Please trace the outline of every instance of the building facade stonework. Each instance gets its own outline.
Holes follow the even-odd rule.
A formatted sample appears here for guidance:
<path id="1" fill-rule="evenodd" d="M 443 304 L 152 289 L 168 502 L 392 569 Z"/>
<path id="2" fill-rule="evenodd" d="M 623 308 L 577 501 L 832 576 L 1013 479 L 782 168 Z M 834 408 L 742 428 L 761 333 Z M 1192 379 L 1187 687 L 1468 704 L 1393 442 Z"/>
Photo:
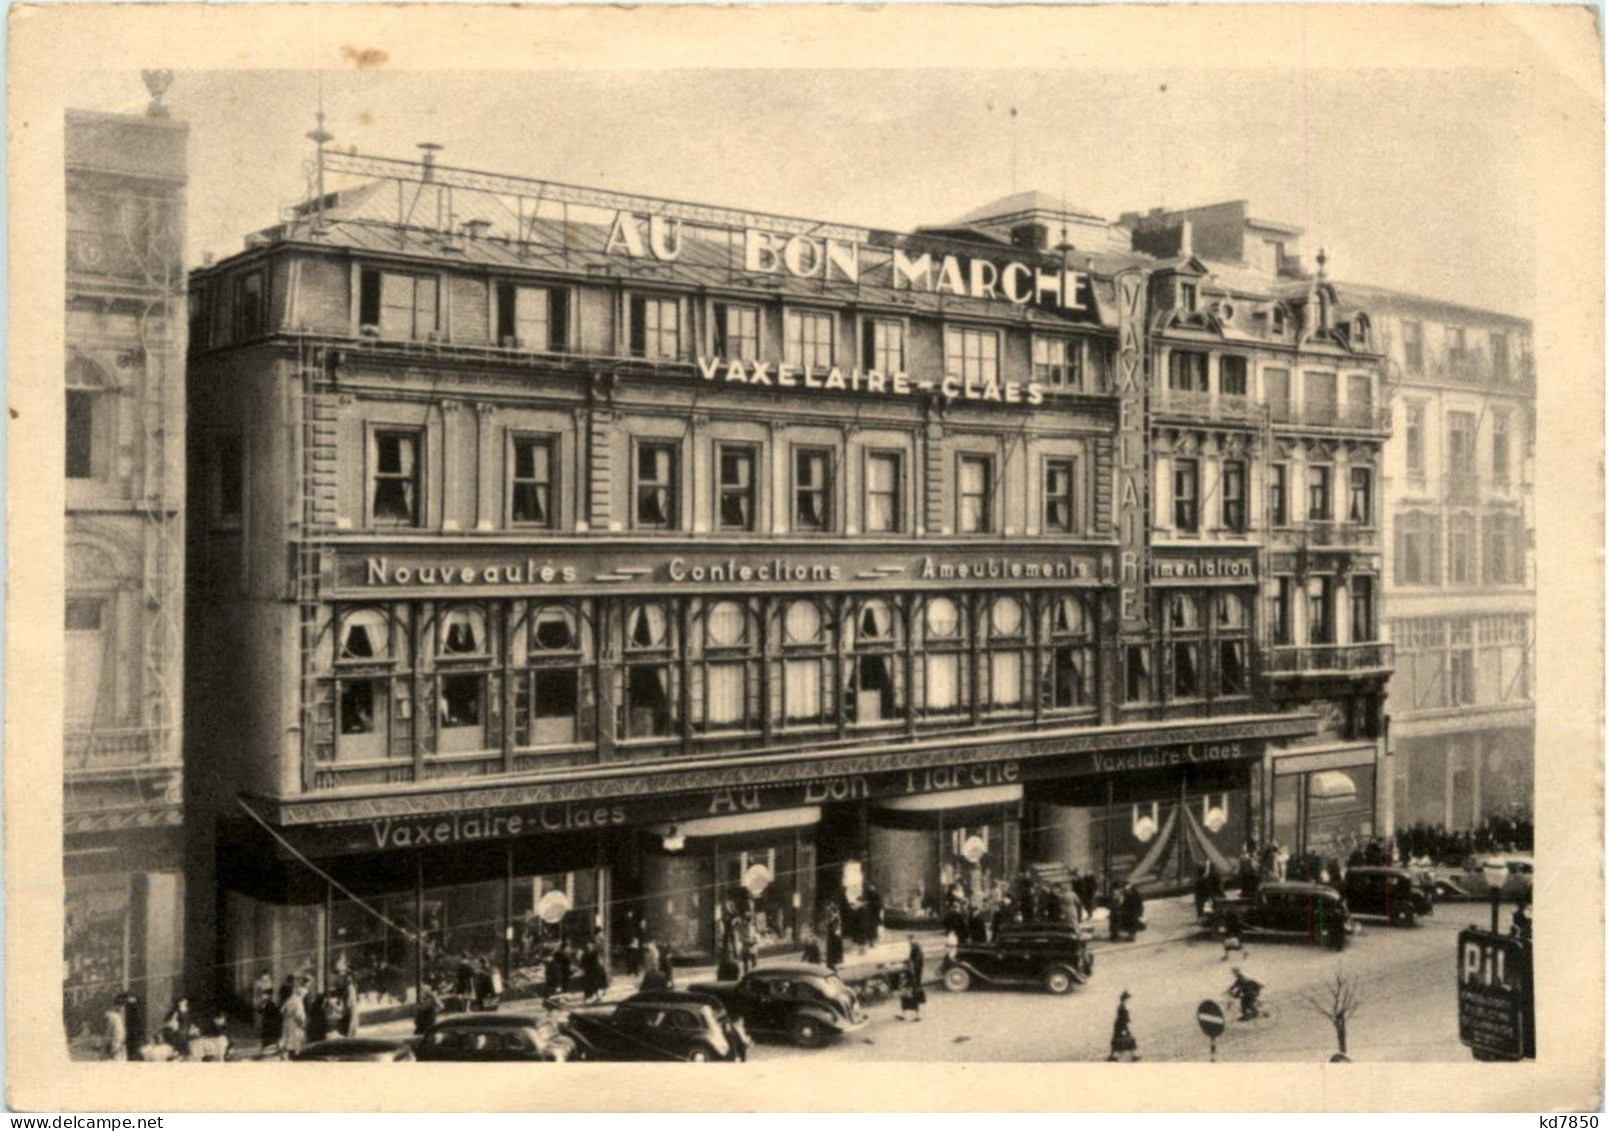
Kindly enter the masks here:
<path id="1" fill-rule="evenodd" d="M 645 936 L 687 957 L 720 954 L 736 915 L 752 909 L 763 947 L 791 947 L 820 932 L 829 909 L 877 892 L 893 924 L 937 923 L 956 900 L 984 899 L 1027 868 L 1175 890 L 1205 861 L 1227 868 L 1251 841 L 1330 857 L 1383 830 L 1378 771 L 1389 647 L 1376 636 L 1381 357 L 1326 279 L 1147 252 L 1131 232 L 1027 193 L 912 234 L 875 231 L 400 162 L 329 154 L 327 172 L 354 177 L 192 278 L 189 444 L 197 501 L 189 539 L 191 704 L 188 756 L 210 769 L 191 781 L 198 852 L 190 924 L 211 950 L 193 970 L 236 995 L 260 974 L 352 969 L 368 1013 L 401 1012 L 475 962 L 495 963 L 513 985 L 536 981 L 555 947 L 595 942 L 617 963 Z M 1287 410 L 1277 420 L 1259 407 L 1282 366 Z M 1288 465 L 1283 522 L 1269 511 L 1275 465 Z M 1317 466 L 1327 469 L 1327 509 L 1293 509 L 1318 493 Z"/>

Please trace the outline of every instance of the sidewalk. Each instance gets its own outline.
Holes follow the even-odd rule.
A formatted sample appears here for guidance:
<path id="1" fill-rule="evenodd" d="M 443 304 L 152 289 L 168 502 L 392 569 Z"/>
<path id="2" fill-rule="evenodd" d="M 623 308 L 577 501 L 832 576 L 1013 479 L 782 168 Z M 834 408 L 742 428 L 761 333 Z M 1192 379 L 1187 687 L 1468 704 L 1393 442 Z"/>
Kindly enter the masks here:
<path id="1" fill-rule="evenodd" d="M 897 931 L 884 928 L 880 943 L 863 951 L 846 943 L 845 960 L 838 973 L 851 985 L 879 974 L 892 974 L 902 966 L 908 951 L 908 937 L 913 934 L 925 953 L 924 984 L 940 983 L 946 936 L 939 930 Z M 1095 923 L 1089 947 L 1096 956 L 1152 948 L 1194 936 L 1199 930 L 1190 896 L 1149 900 L 1145 914 L 1147 928 L 1135 942 L 1111 942 L 1104 920 Z M 409 1018 L 362 1026 L 361 1036 L 403 1039 L 413 1036 L 413 1022 Z M 676 966 L 677 987 L 715 980 L 716 965 Z M 522 997 L 504 996 L 498 1009 L 504 1012 L 545 1012 L 540 996 Z M 602 1001 L 617 1002 L 638 991 L 640 978 L 621 976 L 614 978 Z M 255 1059 L 260 1048 L 254 1036 L 243 1035 L 234 1045 L 233 1059 Z M 798 952 L 769 956 L 759 965 L 798 960 Z"/>

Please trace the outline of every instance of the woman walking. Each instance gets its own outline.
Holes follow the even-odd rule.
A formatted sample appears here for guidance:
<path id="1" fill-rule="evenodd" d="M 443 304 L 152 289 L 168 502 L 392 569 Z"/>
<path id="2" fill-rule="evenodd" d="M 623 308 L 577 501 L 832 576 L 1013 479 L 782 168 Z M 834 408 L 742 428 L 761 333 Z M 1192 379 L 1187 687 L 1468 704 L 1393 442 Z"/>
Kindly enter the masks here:
<path id="1" fill-rule="evenodd" d="M 306 980 L 299 980 L 284 1004 L 282 1012 L 283 1023 L 280 1050 L 280 1059 L 290 1059 L 306 1045 L 309 1018 L 306 999 L 307 985 Z"/>
<path id="2" fill-rule="evenodd" d="M 1120 1055 L 1127 1054 L 1132 1062 L 1140 1059 L 1137 1042 L 1131 1030 L 1131 1020 L 1126 1003 L 1132 996 L 1127 990 L 1123 990 L 1119 998 L 1119 1003 L 1114 1021 L 1109 1055 L 1107 1059 L 1110 1063 L 1118 1061 Z"/>

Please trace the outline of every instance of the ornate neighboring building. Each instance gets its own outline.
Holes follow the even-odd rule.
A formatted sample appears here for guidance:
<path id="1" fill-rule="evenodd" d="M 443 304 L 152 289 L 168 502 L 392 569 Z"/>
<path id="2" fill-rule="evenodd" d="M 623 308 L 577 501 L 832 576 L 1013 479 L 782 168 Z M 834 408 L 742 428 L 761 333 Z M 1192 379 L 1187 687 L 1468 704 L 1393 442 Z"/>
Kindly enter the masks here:
<path id="1" fill-rule="evenodd" d="M 181 744 L 184 453 L 183 308 L 186 285 L 181 261 L 188 130 L 155 104 L 145 117 L 69 110 L 66 121 L 66 254 L 65 471 L 66 476 L 64 802 L 66 900 L 65 1015 L 70 1038 L 97 1026 L 111 995 L 126 988 L 162 1008 L 179 983 L 183 948 Z"/>

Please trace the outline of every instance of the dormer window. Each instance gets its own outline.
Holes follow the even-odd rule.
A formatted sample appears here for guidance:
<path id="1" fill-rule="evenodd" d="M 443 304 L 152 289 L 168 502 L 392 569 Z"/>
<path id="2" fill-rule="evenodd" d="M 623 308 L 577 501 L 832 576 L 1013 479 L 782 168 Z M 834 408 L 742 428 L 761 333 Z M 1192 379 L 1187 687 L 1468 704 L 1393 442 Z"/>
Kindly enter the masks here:
<path id="1" fill-rule="evenodd" d="M 1272 332 L 1275 336 L 1284 336 L 1286 329 L 1286 316 L 1283 304 L 1275 303 L 1271 310 L 1270 320 Z"/>
<path id="2" fill-rule="evenodd" d="M 496 342 L 505 347 L 533 351 L 563 352 L 567 341 L 568 292 L 562 288 L 499 283 L 497 287 L 496 328 Z"/>
<path id="3" fill-rule="evenodd" d="M 439 333 L 439 280 L 436 276 L 365 269 L 360 274 L 359 301 L 359 325 L 362 333 L 392 340 L 426 340 Z"/>
<path id="4" fill-rule="evenodd" d="M 1352 344 L 1359 346 L 1366 346 L 1369 341 L 1370 328 L 1369 320 L 1365 314 L 1358 313 L 1353 321 L 1352 328 Z"/>
<path id="5" fill-rule="evenodd" d="M 1186 312 L 1192 313 L 1197 310 L 1198 300 L 1198 288 L 1194 282 L 1180 281 L 1179 286 L 1179 307 Z"/>

